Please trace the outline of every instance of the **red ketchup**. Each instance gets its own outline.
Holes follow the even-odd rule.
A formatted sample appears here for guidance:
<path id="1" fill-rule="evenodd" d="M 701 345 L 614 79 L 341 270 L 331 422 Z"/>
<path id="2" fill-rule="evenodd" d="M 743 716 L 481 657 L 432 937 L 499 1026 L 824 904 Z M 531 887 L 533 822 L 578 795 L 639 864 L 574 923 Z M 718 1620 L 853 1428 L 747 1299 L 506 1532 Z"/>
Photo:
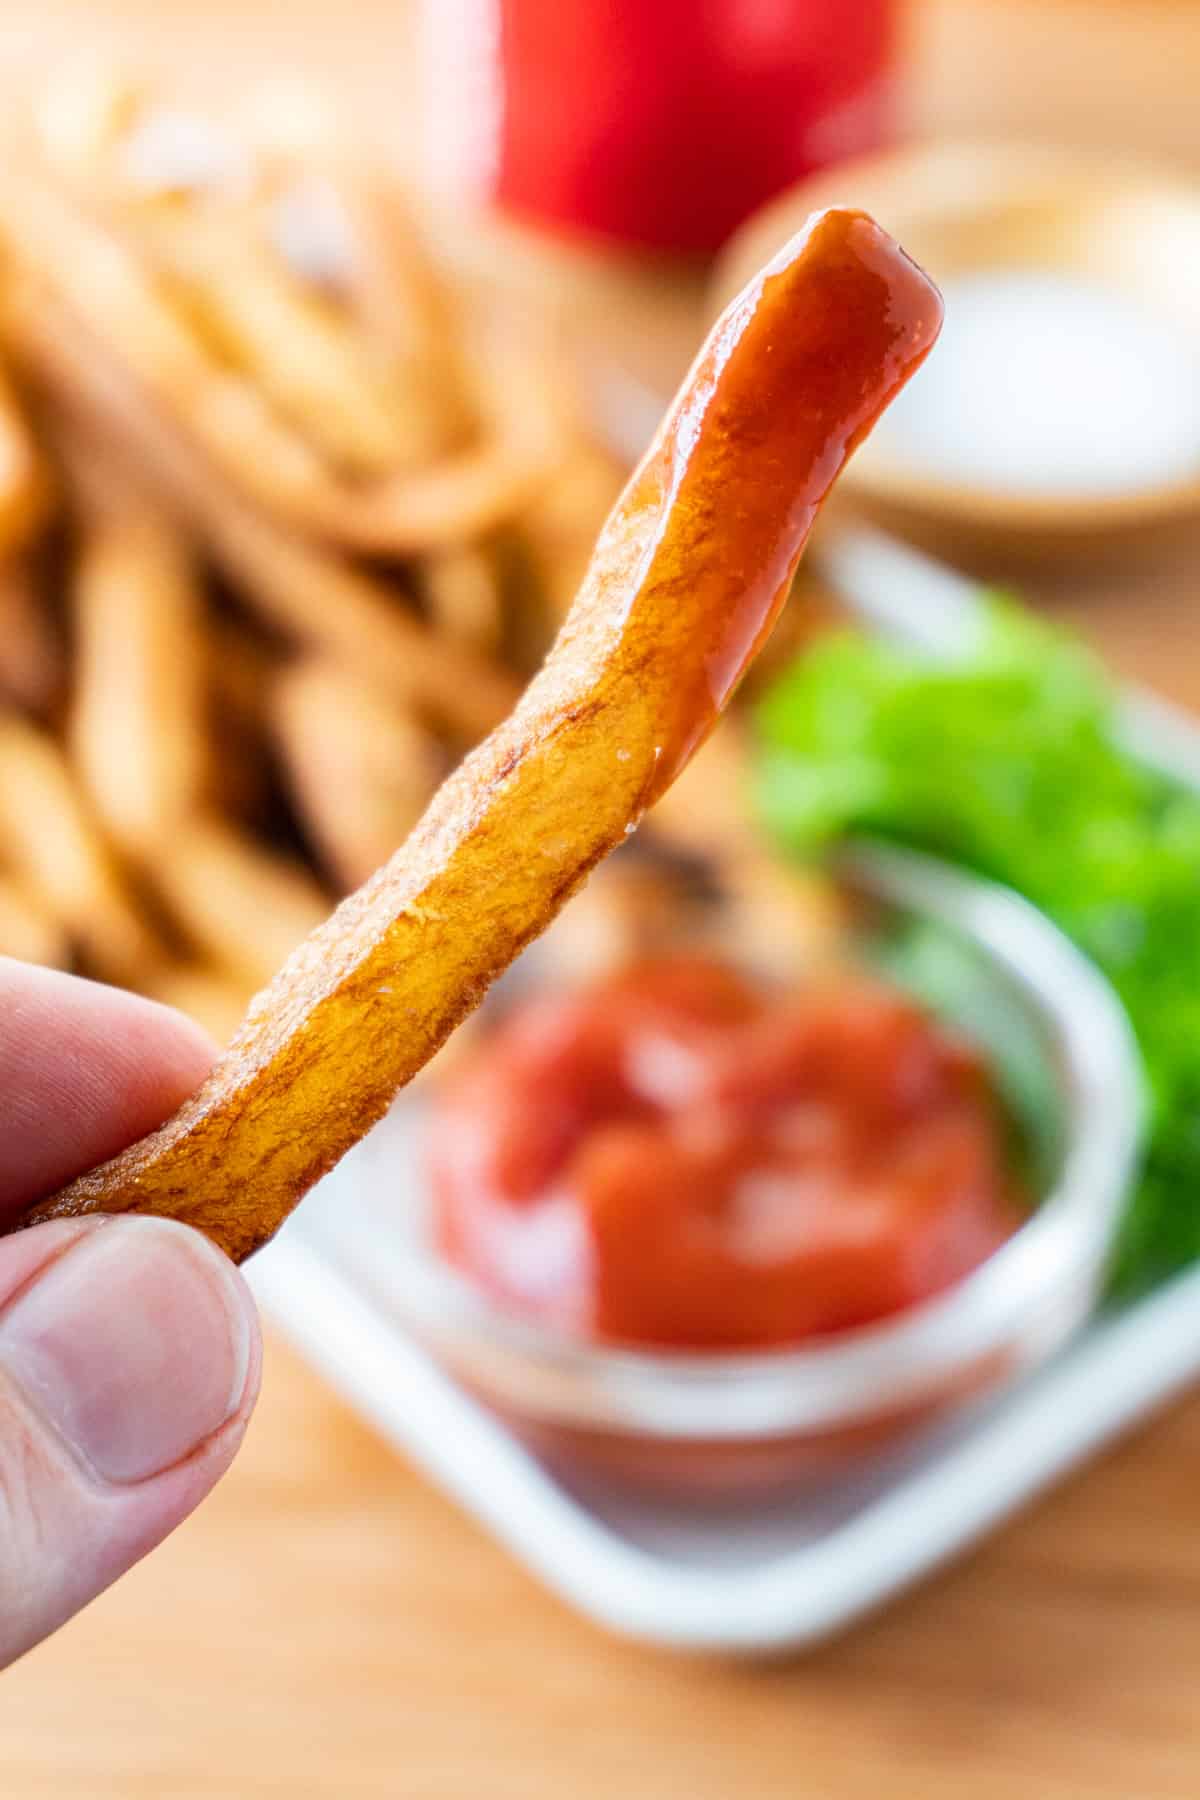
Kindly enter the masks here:
<path id="1" fill-rule="evenodd" d="M 433 179 L 533 221 L 663 250 L 702 254 L 718 247 L 738 224 L 773 194 L 821 166 L 880 147 L 892 132 L 893 0 L 425 0 L 429 162 Z"/>
<path id="2" fill-rule="evenodd" d="M 542 997 L 516 1011 L 477 1049 L 440 1096 L 429 1147 L 437 1238 L 449 1260 L 497 1300 L 540 1320 L 602 1342 L 709 1350 L 783 1346 L 883 1319 L 945 1289 L 981 1263 L 1021 1223 L 1021 1201 L 1010 1170 L 1004 1118 L 978 1055 L 905 995 L 865 975 L 840 975 L 798 993 L 768 992 L 712 959 L 683 957 L 639 966 L 578 992 Z"/>

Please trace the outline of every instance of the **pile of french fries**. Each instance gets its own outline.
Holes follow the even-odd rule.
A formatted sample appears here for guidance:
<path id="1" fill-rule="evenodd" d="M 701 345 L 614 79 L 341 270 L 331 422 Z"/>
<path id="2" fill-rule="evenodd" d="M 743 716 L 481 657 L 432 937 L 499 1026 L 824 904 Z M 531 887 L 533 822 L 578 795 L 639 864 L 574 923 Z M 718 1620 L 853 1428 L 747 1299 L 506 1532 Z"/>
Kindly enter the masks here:
<path id="1" fill-rule="evenodd" d="M 620 482 L 620 472 L 582 431 L 559 358 L 512 319 L 480 321 L 429 255 L 395 179 L 346 139 L 317 106 L 260 104 L 221 126 L 179 111 L 134 82 L 95 73 L 58 82 L 6 148 L 0 178 L 0 951 L 126 984 L 184 1007 L 223 1040 L 292 946 L 399 844 L 448 767 L 504 713 L 545 647 Z"/>

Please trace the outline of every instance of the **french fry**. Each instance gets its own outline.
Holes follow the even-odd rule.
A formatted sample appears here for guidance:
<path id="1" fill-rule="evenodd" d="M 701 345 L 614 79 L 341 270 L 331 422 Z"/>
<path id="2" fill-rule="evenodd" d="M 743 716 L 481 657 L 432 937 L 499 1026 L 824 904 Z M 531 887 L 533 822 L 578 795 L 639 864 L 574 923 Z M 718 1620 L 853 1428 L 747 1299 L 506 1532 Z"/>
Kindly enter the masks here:
<path id="1" fill-rule="evenodd" d="M 403 554 L 448 544 L 496 526 L 527 500 L 558 456 L 563 430 L 561 399 L 542 354 L 494 345 L 485 375 L 484 436 L 438 463 L 364 484 L 339 481 L 309 444 L 280 421 L 250 380 L 220 366 L 123 240 L 71 205 L 56 187 L 29 169 L 12 166 L 0 181 L 0 230 L 27 270 L 33 269 L 51 297 L 68 300 L 81 323 L 175 419 L 176 423 L 239 487 L 296 529 L 371 552 Z"/>
<path id="2" fill-rule="evenodd" d="M 27 417 L 7 375 L 0 371 L 0 559 L 7 558 L 30 543 L 42 529 L 51 510 L 53 487 L 47 465 L 34 440 Z"/>
<path id="3" fill-rule="evenodd" d="M 95 523 L 76 556 L 71 582 L 77 665 L 69 730 L 71 750 L 97 817 L 121 849 L 145 864 L 170 856 L 174 829 L 197 809 L 205 792 L 208 773 L 203 711 L 204 667 L 201 628 L 202 599 L 189 556 L 176 530 L 163 518 L 145 514 Z"/>
<path id="4" fill-rule="evenodd" d="M 0 294 L 0 321 L 14 351 L 63 408 L 86 416 L 87 428 L 137 462 L 202 539 L 230 578 L 241 584 L 244 596 L 269 622 L 298 641 L 325 652 L 443 720 L 470 743 L 505 714 L 517 688 L 512 678 L 497 666 L 459 646 L 440 640 L 380 583 L 322 549 L 291 534 L 243 500 L 114 363 L 86 338 L 70 311 L 39 284 L 15 279 Z"/>
<path id="5" fill-rule="evenodd" d="M 301 817 L 322 858 L 343 891 L 359 884 L 402 842 L 421 815 L 446 768 L 444 754 L 417 721 L 371 687 L 329 664 L 312 660 L 293 664 L 280 674 L 274 692 L 273 716 L 290 786 Z"/>
<path id="6" fill-rule="evenodd" d="M 219 208 L 166 209 L 142 227 L 141 237 L 155 266 L 185 287 L 189 309 L 223 354 L 248 376 L 283 417 L 335 465 L 356 476 L 382 476 L 421 460 L 427 446 L 407 428 L 405 392 L 391 363 L 371 350 L 349 320 L 313 292 L 307 291 L 245 230 L 245 221 L 228 206 Z"/>
<path id="7" fill-rule="evenodd" d="M 748 758 L 744 732 L 738 720 L 726 717 L 656 807 L 651 827 L 655 841 L 687 856 L 705 858 L 723 866 L 728 862 L 758 854 L 758 837 L 746 801 Z"/>
<path id="8" fill-rule="evenodd" d="M 206 718 L 209 731 L 210 757 L 209 791 L 214 808 L 224 816 L 244 825 L 260 824 L 268 809 L 272 780 L 267 713 L 267 704 L 278 661 L 251 632 L 230 620 L 208 620 L 208 656 L 209 686 L 206 698 Z"/>
<path id="9" fill-rule="evenodd" d="M 249 836 L 218 820 L 198 817 L 180 826 L 155 870 L 155 886 L 169 914 L 198 953 L 226 967 L 252 989 L 261 985 L 329 911 L 327 897 L 302 865 L 262 846 Z"/>
<path id="10" fill-rule="evenodd" d="M 462 352 L 461 325 L 454 295 L 430 256 L 406 193 L 381 157 L 364 154 L 355 137 L 346 132 L 324 98 L 310 86 L 287 78 L 259 85 L 243 106 L 240 120 L 263 174 L 264 232 L 287 262 L 312 284 L 347 298 L 368 334 L 397 358 L 424 453 L 433 461 L 469 441 L 479 424 Z"/>
<path id="11" fill-rule="evenodd" d="M 705 912 L 680 871 L 665 862 L 619 855 L 608 862 L 552 924 L 537 950 L 541 975 L 574 984 L 623 967 L 634 959 L 679 951 L 681 945 L 701 942 L 706 921 Z"/>
<path id="12" fill-rule="evenodd" d="M 42 718 L 52 710 L 61 696 L 65 678 L 65 663 L 62 643 L 45 607 L 32 566 L 23 558 L 0 565 L 0 699 Z"/>
<path id="13" fill-rule="evenodd" d="M 125 72 L 101 59 L 89 57 L 61 69 L 36 100 L 32 121 L 42 150 L 58 168 L 73 175 L 91 178 L 123 135 L 130 129 L 146 99 L 142 85 Z"/>
<path id="14" fill-rule="evenodd" d="M 61 750 L 48 735 L 12 714 L 0 716 L 0 860 L 79 947 L 91 973 L 134 987 L 160 956 L 160 943 L 140 914 L 85 805 Z"/>
<path id="15" fill-rule="evenodd" d="M 71 959 L 67 934 L 58 920 L 15 881 L 0 874 L 0 955 L 50 967 L 66 967 Z"/>
<path id="16" fill-rule="evenodd" d="M 224 1045 L 232 1038 L 245 1012 L 252 990 L 235 975 L 199 963 L 164 962 L 153 970 L 141 987 L 148 996 L 184 1012 L 204 1028 L 218 1044 Z"/>
<path id="17" fill-rule="evenodd" d="M 482 653 L 494 653 L 500 644 L 504 623 L 500 577 L 494 553 L 483 545 L 467 545 L 429 555 L 419 567 L 419 587 L 432 623 L 448 638 Z"/>
<path id="18" fill-rule="evenodd" d="M 553 617 L 558 620 L 567 609 L 586 568 L 596 532 L 620 492 L 623 476 L 613 458 L 581 439 L 523 514 L 519 523 L 539 587 L 549 601 Z"/>
<path id="19" fill-rule="evenodd" d="M 439 458 L 468 440 L 477 421 L 467 399 L 450 297 L 437 278 L 397 183 L 351 149 L 311 91 L 281 97 L 278 82 L 251 101 L 251 140 L 240 147 L 253 168 L 254 184 L 231 180 L 239 155 L 231 133 L 200 118 L 148 103 L 147 94 L 127 78 L 93 69 L 54 84 L 40 111 L 41 145 L 51 164 L 75 186 L 137 225 L 162 267 L 200 286 L 193 298 L 226 343 L 260 378 L 275 402 L 339 461 L 366 473 Z"/>
<path id="20" fill-rule="evenodd" d="M 599 537 L 588 575 L 554 648 L 513 715 L 448 778 L 407 844 L 290 956 L 200 1090 L 157 1132 L 25 1213 L 18 1225 L 106 1209 L 184 1218 L 241 1259 L 268 1239 L 306 1190 L 360 1138 L 532 938 L 545 928 L 604 856 L 623 842 L 706 737 L 784 604 L 808 532 L 841 466 L 931 348 L 942 313 L 934 287 L 865 214 L 838 209 L 815 215 L 722 315 Z"/>

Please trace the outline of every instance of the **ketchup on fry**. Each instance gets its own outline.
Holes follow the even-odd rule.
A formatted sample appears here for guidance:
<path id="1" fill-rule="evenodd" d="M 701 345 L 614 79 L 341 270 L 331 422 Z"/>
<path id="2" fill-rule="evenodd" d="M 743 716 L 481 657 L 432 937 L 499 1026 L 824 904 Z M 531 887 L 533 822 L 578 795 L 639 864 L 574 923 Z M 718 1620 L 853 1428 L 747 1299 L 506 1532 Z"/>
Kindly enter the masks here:
<path id="1" fill-rule="evenodd" d="M 711 1350 L 785 1345 L 881 1319 L 935 1294 L 974 1269 L 1016 1229 L 1022 1214 L 1008 1159 L 1003 1117 L 978 1055 L 902 993 L 865 975 L 843 975 L 783 996 L 762 989 L 715 960 L 684 956 L 634 967 L 579 992 L 542 997 L 513 1012 L 440 1095 L 429 1147 L 436 1235 L 446 1257 L 495 1298 L 540 1320 L 605 1342 Z"/>

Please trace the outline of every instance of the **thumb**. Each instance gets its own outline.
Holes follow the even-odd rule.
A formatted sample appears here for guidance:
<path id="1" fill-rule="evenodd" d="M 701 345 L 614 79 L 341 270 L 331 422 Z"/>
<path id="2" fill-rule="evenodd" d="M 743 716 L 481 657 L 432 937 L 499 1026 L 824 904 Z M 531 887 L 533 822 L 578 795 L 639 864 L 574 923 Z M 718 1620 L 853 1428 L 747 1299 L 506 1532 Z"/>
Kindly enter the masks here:
<path id="1" fill-rule="evenodd" d="M 227 1468 L 241 1440 L 257 1391 L 260 1349 L 254 1306 L 239 1272 L 201 1236 L 166 1220 L 126 1218 L 53 1222 L 0 1241 L 0 1667 L 51 1632 L 140 1558 L 189 1513 Z"/>

